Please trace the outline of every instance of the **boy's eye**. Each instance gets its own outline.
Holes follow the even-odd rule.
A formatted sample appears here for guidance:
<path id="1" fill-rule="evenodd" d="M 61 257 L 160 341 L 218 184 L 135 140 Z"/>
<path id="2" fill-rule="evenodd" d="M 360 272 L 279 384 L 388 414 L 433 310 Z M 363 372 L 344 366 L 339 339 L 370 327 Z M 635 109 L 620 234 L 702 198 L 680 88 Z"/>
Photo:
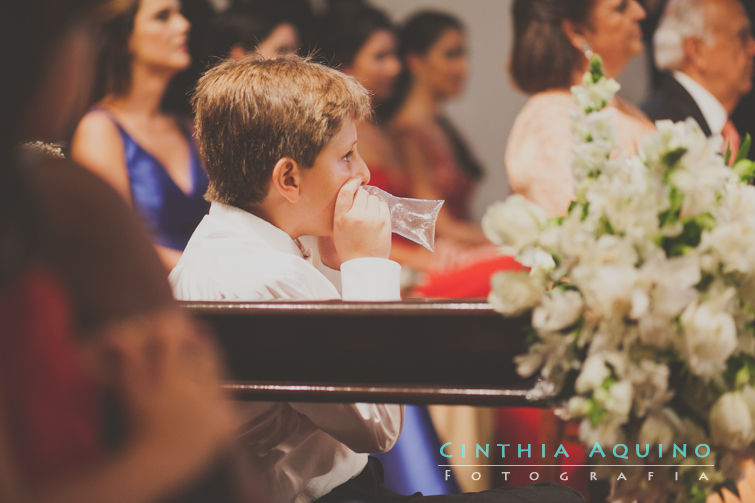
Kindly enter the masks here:
<path id="1" fill-rule="evenodd" d="M 344 155 L 343 159 L 346 161 L 350 161 L 352 159 L 354 151 L 352 150 L 345 155 Z"/>

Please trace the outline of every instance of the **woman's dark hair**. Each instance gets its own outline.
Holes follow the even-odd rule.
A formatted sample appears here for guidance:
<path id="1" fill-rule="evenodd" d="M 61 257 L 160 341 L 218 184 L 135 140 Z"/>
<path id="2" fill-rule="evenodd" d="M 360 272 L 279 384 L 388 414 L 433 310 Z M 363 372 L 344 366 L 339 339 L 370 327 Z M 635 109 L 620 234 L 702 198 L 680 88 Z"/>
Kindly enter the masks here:
<path id="1" fill-rule="evenodd" d="M 454 29 L 460 31 L 464 31 L 463 25 L 459 19 L 449 14 L 438 11 L 425 10 L 415 14 L 406 21 L 400 31 L 400 39 L 401 53 L 405 56 L 411 53 L 426 54 L 429 50 L 448 29 Z"/>
<path id="2" fill-rule="evenodd" d="M 217 58 L 224 58 L 228 56 L 231 49 L 234 45 L 240 45 L 247 51 L 251 51 L 271 34 L 277 26 L 288 21 L 254 6 L 242 5 L 233 7 L 217 15 L 212 22 L 208 39 L 207 55 L 212 59 Z"/>
<path id="3" fill-rule="evenodd" d="M 337 68 L 349 67 L 353 62 L 356 56 L 371 36 L 376 32 L 382 30 L 395 31 L 395 27 L 386 14 L 382 11 L 358 2 L 350 3 L 340 2 L 333 5 L 331 9 L 320 23 L 320 45 L 317 49 L 318 57 L 322 57 L 328 65 Z"/>
<path id="4" fill-rule="evenodd" d="M 101 36 L 101 47 L 96 64 L 97 70 L 97 81 L 95 82 L 94 93 L 95 101 L 109 94 L 120 95 L 128 93 L 131 83 L 131 58 L 128 47 L 128 42 L 134 27 L 134 22 L 138 7 L 138 0 L 130 9 L 103 26 Z"/>
<path id="5" fill-rule="evenodd" d="M 510 65 L 510 73 L 517 87 L 526 93 L 535 93 L 547 90 L 568 88 L 572 83 L 573 74 L 585 57 L 569 40 L 563 30 L 562 25 L 564 21 L 569 21 L 577 25 L 588 26 L 590 22 L 590 15 L 597 0 L 515 0 L 512 9 L 514 28 L 514 40 Z"/>
<path id="6" fill-rule="evenodd" d="M 125 1 L 111 0 L 28 0 L 3 2 L 0 12 L 0 57 L 14 72 L 13 78 L 4 79 L 2 96 L 0 100 L 0 286 L 5 283 L 18 273 L 23 263 L 28 260 L 33 252 L 36 240 L 33 207 L 24 188 L 23 175 L 18 165 L 17 143 L 30 138 L 22 138 L 25 116 L 32 100 L 40 90 L 46 69 L 50 66 L 55 47 L 72 28 L 78 25 L 97 24 L 122 7 Z"/>
<path id="7" fill-rule="evenodd" d="M 406 60 L 408 54 L 414 54 L 425 55 L 447 30 L 451 29 L 463 32 L 465 27 L 458 18 L 443 12 L 431 10 L 424 10 L 413 15 L 407 19 L 398 32 L 399 38 L 399 52 L 403 63 L 402 71 L 397 80 L 394 95 L 390 100 L 383 104 L 376 114 L 381 122 L 387 122 L 394 116 L 405 100 L 408 94 L 412 80 Z"/>

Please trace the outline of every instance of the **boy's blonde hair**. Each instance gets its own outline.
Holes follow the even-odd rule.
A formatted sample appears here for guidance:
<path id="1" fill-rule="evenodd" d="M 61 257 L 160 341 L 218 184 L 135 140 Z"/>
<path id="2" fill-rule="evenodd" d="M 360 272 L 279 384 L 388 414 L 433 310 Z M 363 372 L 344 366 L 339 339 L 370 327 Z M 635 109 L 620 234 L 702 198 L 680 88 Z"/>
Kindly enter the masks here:
<path id="1" fill-rule="evenodd" d="M 193 99 L 195 127 L 200 153 L 210 181 L 206 199 L 241 207 L 257 204 L 266 196 L 272 171 L 277 161 L 284 157 L 292 158 L 305 168 L 311 168 L 318 154 L 342 126 L 346 119 L 363 120 L 371 115 L 369 93 L 354 79 L 336 70 L 298 57 L 263 60 L 254 55 L 236 60 L 225 60 L 205 73 L 199 81 Z"/>

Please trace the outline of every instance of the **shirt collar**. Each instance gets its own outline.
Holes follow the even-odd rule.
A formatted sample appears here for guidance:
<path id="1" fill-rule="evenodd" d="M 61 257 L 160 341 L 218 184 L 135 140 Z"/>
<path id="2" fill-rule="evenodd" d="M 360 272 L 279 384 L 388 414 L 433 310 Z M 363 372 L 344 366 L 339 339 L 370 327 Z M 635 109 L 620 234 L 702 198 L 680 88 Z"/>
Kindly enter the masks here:
<path id="1" fill-rule="evenodd" d="M 303 254 L 299 246 L 287 233 L 261 218 L 237 207 L 217 202 L 212 202 L 209 211 L 209 215 L 223 223 L 224 227 L 230 228 L 235 233 L 240 233 L 247 237 L 254 236 L 274 249 L 281 252 L 288 253 L 301 257 Z"/>
<path id="2" fill-rule="evenodd" d="M 684 73 L 679 71 L 674 71 L 673 76 L 692 97 L 700 109 L 710 129 L 713 134 L 719 134 L 722 130 L 728 119 L 728 115 L 723 105 L 706 89 L 696 81 Z"/>

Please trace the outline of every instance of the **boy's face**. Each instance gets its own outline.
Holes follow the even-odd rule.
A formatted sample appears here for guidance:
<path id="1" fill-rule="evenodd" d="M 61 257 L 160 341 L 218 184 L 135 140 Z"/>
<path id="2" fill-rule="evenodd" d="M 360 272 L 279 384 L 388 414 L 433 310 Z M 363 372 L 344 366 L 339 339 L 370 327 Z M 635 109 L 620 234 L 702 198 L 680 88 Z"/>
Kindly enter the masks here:
<path id="1" fill-rule="evenodd" d="M 331 236 L 333 232 L 333 223 L 336 198 L 342 186 L 349 180 L 356 177 L 361 178 L 364 184 L 368 183 L 370 178 L 369 170 L 357 151 L 357 130 L 355 121 L 350 118 L 345 120 L 340 130 L 325 146 L 317 156 L 312 168 L 301 170 L 300 193 L 300 203 L 307 213 L 308 225 L 307 234 L 317 236 Z"/>

